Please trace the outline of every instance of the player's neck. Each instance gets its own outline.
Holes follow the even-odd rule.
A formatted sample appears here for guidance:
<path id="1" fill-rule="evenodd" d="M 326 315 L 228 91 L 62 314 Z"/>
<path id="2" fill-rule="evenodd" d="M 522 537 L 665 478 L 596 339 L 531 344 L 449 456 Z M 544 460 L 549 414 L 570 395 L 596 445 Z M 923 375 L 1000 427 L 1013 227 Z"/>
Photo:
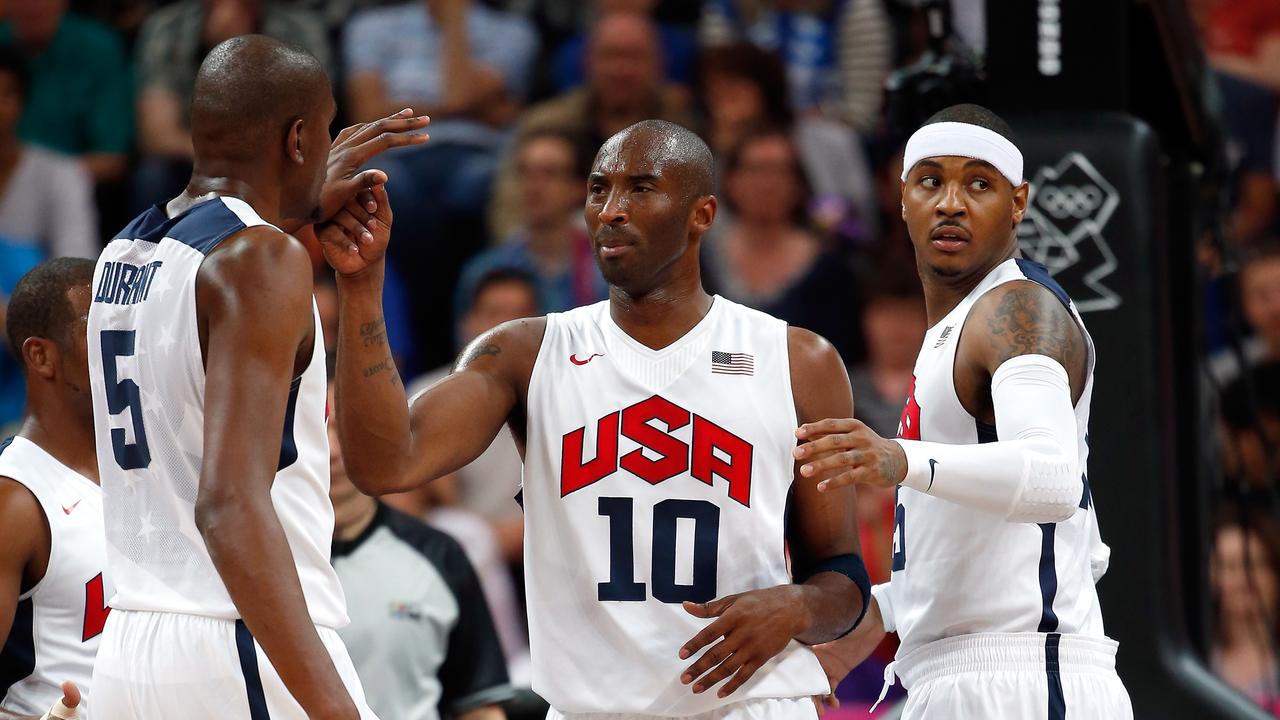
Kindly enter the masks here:
<path id="1" fill-rule="evenodd" d="M 616 286 L 610 288 L 610 315 L 614 322 L 631 338 L 652 349 L 659 350 L 677 341 L 698 324 L 711 308 L 713 298 L 704 291 L 695 262 L 692 274 L 685 273 L 644 294 L 634 295 Z"/>
<path id="2" fill-rule="evenodd" d="M 99 484 L 92 417 L 84 417 L 67 403 L 39 397 L 37 393 L 29 393 L 30 413 L 21 428 L 19 435 L 34 443 L 59 462 L 94 482 Z"/>
<path id="3" fill-rule="evenodd" d="M 183 194 L 172 200 L 166 207 L 171 217 L 214 196 L 234 197 L 244 201 L 265 221 L 277 226 L 282 225 L 281 200 L 277 184 L 263 180 L 234 167 L 224 167 L 216 165 L 196 167 Z M 276 188 L 274 192 L 270 191 L 271 186 Z"/>
<path id="4" fill-rule="evenodd" d="M 991 263 L 957 275 L 941 275 L 923 267 L 920 273 L 925 298 L 927 321 L 928 326 L 932 328 L 960 304 L 994 269 L 1018 254 L 1016 243 L 1010 252 L 1000 256 Z"/>

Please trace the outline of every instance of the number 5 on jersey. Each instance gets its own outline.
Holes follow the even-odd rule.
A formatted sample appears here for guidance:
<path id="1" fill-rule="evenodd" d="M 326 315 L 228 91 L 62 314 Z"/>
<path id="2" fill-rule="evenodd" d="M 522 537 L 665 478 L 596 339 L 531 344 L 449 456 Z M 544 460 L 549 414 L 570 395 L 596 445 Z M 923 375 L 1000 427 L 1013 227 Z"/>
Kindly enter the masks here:
<path id="1" fill-rule="evenodd" d="M 122 428 L 112 428 L 110 432 L 114 456 L 120 467 L 127 470 L 149 467 L 150 457 L 143 420 L 140 388 L 133 379 L 119 379 L 118 358 L 135 356 L 135 346 L 136 330 L 102 330 L 101 335 L 102 362 L 108 413 L 113 416 L 129 410 L 132 420 L 134 443 L 126 442 L 126 431 Z"/>

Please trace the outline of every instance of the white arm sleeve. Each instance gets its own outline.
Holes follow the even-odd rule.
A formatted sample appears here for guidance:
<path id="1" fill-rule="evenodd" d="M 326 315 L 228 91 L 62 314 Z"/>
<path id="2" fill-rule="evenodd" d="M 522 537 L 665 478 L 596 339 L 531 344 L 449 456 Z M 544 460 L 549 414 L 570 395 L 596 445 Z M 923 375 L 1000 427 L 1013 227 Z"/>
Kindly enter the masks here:
<path id="1" fill-rule="evenodd" d="M 886 632 L 891 633 L 896 631 L 896 623 L 893 608 L 891 594 L 891 582 L 886 582 L 881 584 L 873 585 L 871 589 L 872 596 L 876 603 L 881 616 L 883 625 Z"/>
<path id="2" fill-rule="evenodd" d="M 1070 518 L 1077 508 L 1084 488 L 1079 467 L 1078 434 L 1067 373 L 1059 362 L 1041 354 L 1016 356 L 1002 363 L 993 374 L 991 391 L 996 420 L 998 441 L 984 444 L 958 445 L 897 439 L 907 456 L 908 466 L 902 485 L 958 504 L 998 514 L 1010 521 L 1034 523 L 1057 522 Z"/>

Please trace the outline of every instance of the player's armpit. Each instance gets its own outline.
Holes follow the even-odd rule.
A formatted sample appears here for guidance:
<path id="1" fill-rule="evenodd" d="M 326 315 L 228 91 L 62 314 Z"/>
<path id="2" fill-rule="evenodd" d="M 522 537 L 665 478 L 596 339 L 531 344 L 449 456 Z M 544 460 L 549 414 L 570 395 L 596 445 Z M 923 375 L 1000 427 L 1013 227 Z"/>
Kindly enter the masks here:
<path id="1" fill-rule="evenodd" d="M 11 629 L 19 597 L 25 587 L 30 587 L 42 579 L 47 567 L 51 540 L 47 520 L 37 500 L 26 487 L 9 478 L 0 477 L 0 647 L 4 644 Z"/>

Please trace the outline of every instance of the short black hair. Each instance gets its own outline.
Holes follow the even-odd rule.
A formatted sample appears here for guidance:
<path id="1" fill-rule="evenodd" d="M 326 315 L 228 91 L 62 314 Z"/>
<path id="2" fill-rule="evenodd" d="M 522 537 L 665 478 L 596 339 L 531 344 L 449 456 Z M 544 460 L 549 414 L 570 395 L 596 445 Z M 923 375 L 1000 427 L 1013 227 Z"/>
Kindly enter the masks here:
<path id="1" fill-rule="evenodd" d="M 68 290 L 78 287 L 90 288 L 95 266 L 92 260 L 64 257 L 43 262 L 24 275 L 17 283 L 10 297 L 6 317 L 6 328 L 10 349 L 23 363 L 22 346 L 28 338 L 36 337 L 53 340 L 62 348 L 70 339 L 69 330 L 75 318 L 72 306 L 67 297 Z"/>
<path id="2" fill-rule="evenodd" d="M 1012 129 L 1006 121 L 994 112 L 980 105 L 969 103 L 964 103 L 950 106 L 934 114 L 923 125 L 928 125 L 943 122 L 955 122 L 978 126 L 995 132 L 1016 145 L 1017 141 Z"/>
<path id="3" fill-rule="evenodd" d="M 716 167 L 713 154 L 706 142 L 695 132 L 677 123 L 658 119 L 648 119 L 636 123 L 622 130 L 613 137 L 628 136 L 637 132 L 647 132 L 652 133 L 669 141 L 665 150 L 679 162 L 690 169 L 692 184 L 690 190 L 694 198 L 713 194 L 715 190 Z M 605 144 L 611 142 L 614 138 L 610 138 Z"/>
<path id="4" fill-rule="evenodd" d="M 13 45 L 0 45 L 0 73 L 9 73 L 16 79 L 19 93 L 24 101 L 29 98 L 30 72 L 26 58 Z"/>
<path id="5" fill-rule="evenodd" d="M 484 292 L 496 285 L 512 282 L 525 284 L 537 302 L 537 282 L 534 276 L 525 270 L 513 267 L 499 267 L 483 274 L 476 282 L 470 294 L 470 303 L 466 310 L 470 311 L 478 302 Z"/>

